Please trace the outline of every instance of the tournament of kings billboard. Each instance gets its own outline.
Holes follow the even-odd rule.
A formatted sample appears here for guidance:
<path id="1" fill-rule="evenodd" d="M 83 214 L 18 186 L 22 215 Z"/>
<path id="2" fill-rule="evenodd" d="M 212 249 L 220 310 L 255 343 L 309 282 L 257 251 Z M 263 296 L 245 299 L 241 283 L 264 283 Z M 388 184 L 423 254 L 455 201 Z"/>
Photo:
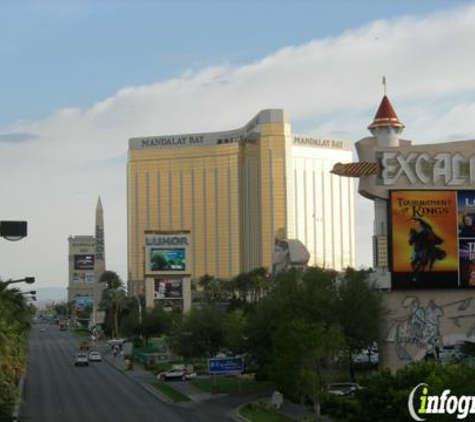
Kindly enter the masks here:
<path id="1" fill-rule="evenodd" d="M 392 283 L 392 288 L 446 288 L 475 287 L 475 191 L 471 190 L 456 191 L 450 190 L 391 190 L 390 195 L 389 217 L 390 225 L 390 240 Z"/>

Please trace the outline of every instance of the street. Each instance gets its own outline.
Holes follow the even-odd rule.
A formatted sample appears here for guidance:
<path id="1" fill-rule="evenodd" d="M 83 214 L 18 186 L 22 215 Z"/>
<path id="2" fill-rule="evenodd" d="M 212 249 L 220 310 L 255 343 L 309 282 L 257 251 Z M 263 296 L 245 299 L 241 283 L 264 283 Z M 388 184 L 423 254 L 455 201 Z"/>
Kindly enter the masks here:
<path id="1" fill-rule="evenodd" d="M 34 325 L 31 333 L 29 355 L 29 367 L 25 384 L 24 401 L 20 415 L 20 420 L 26 422 L 83 422 L 158 421 L 162 422 L 191 421 L 206 421 L 210 419 L 205 409 L 201 410 L 171 405 L 163 402 L 147 391 L 137 383 L 105 361 L 92 363 L 87 367 L 74 367 L 74 358 L 78 345 L 78 339 L 67 332 L 60 332 L 55 325 Z M 214 420 L 229 420 L 223 415 L 215 415 Z M 41 328 L 46 328 L 46 332 L 41 332 Z"/>

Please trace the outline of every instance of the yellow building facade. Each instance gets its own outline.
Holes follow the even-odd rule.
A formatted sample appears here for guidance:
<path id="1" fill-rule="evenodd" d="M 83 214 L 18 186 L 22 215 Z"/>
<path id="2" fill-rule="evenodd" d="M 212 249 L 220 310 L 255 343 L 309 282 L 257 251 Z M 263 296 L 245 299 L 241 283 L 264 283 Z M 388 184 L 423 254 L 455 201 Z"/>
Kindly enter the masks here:
<path id="1" fill-rule="evenodd" d="M 293 135 L 283 110 L 272 109 L 259 112 L 250 122 L 240 129 L 221 132 L 130 138 L 127 175 L 128 185 L 128 286 L 131 294 L 144 292 L 144 237 L 146 231 L 189 231 L 191 235 L 191 277 L 196 279 L 207 273 L 219 278 L 228 278 L 260 266 L 271 268 L 275 238 L 298 238 L 307 246 L 311 255 L 310 263 L 338 269 L 354 264 L 353 186 L 350 181 L 335 177 L 328 172 L 335 162 L 352 162 L 352 156 L 348 142 Z"/>

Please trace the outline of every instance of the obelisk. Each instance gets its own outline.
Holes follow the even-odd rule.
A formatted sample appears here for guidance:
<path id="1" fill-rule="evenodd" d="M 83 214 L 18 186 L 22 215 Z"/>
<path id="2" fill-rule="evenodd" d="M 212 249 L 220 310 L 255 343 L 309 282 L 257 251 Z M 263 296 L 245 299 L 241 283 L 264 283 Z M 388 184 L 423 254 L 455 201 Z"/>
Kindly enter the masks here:
<path id="1" fill-rule="evenodd" d="M 94 280 L 94 316 L 93 314 L 94 324 L 102 321 L 96 321 L 96 317 L 103 290 L 104 290 L 106 284 L 98 282 L 106 268 L 105 261 L 105 253 L 104 220 L 103 209 L 100 197 L 99 196 L 96 208 L 95 229 L 95 245 Z"/>

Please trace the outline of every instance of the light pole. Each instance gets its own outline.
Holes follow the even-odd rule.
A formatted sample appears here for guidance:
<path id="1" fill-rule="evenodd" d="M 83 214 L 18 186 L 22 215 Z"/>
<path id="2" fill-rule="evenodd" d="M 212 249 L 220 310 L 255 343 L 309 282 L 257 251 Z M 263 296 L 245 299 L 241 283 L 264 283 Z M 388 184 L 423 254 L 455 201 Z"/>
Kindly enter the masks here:
<path id="1" fill-rule="evenodd" d="M 18 283 L 24 282 L 28 284 L 32 284 L 35 282 L 35 278 L 33 277 L 24 277 L 26 278 L 15 280 L 10 280 L 3 282 L 0 281 L 0 291 L 1 291 L 5 290 L 8 285 Z"/>
<path id="2" fill-rule="evenodd" d="M 139 296 L 138 295 L 134 295 L 135 299 L 137 300 L 139 311 L 139 324 L 141 327 L 142 323 L 142 307 Z"/>
<path id="3" fill-rule="evenodd" d="M 32 284 L 35 282 L 35 278 L 33 277 L 24 277 L 26 278 L 15 280 L 9 280 L 1 283 L 5 286 L 16 283 L 24 282 L 28 284 Z"/>
<path id="4" fill-rule="evenodd" d="M 29 294 L 33 295 L 36 295 L 36 291 L 34 290 L 30 291 L 22 292 L 19 292 L 23 295 Z"/>
<path id="5" fill-rule="evenodd" d="M 10 241 L 17 241 L 22 239 L 27 236 L 27 221 L 0 221 L 0 236 Z"/>

